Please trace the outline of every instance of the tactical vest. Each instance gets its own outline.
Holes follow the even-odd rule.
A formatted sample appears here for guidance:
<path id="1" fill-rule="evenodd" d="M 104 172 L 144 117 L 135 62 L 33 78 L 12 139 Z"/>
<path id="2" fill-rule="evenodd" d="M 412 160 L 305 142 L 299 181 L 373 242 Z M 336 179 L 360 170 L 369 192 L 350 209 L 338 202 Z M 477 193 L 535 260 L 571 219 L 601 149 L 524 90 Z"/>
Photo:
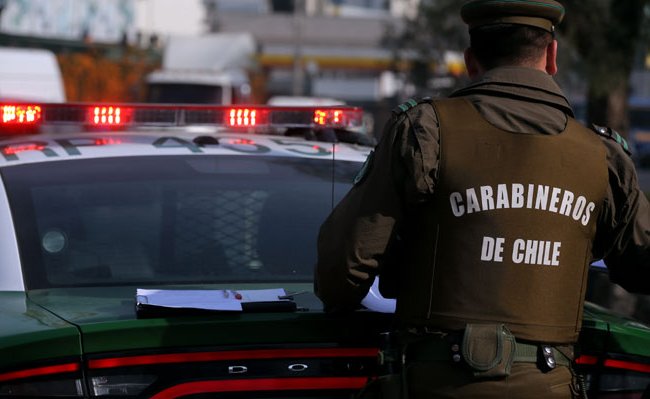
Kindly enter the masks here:
<path id="1" fill-rule="evenodd" d="M 518 339 L 555 343 L 575 342 L 580 329 L 588 269 L 597 218 L 603 204 L 608 180 L 606 153 L 598 137 L 570 117 L 565 131 L 557 135 L 526 134 L 501 131 L 484 119 L 467 99 L 458 98 L 432 102 L 439 118 L 440 142 L 439 176 L 433 201 L 411 208 L 406 240 L 406 258 L 400 274 L 397 315 L 406 324 L 455 330 L 464 328 L 467 323 L 505 323 Z"/>

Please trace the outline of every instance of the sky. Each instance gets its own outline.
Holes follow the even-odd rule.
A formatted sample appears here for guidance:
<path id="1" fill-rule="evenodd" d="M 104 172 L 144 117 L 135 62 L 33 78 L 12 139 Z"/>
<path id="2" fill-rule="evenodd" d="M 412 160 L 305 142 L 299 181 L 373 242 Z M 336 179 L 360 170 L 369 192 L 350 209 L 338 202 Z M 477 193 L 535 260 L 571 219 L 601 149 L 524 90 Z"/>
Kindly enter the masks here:
<path id="1" fill-rule="evenodd" d="M 182 34 L 183 35 L 197 35 L 205 31 L 204 25 L 202 21 L 204 9 L 201 0 L 135 0 L 135 21 L 137 29 L 144 33 L 155 32 L 161 36 Z"/>

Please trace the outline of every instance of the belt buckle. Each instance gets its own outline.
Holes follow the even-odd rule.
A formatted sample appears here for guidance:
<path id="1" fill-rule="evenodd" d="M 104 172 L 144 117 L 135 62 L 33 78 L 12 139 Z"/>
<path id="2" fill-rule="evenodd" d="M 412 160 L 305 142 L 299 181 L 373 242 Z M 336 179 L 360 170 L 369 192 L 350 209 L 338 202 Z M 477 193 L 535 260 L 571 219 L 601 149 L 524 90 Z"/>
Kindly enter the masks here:
<path id="1" fill-rule="evenodd" d="M 553 349 L 553 347 L 549 345 L 539 345 L 539 352 L 538 357 L 540 361 L 540 366 L 543 371 L 550 371 L 556 368 L 557 365 Z"/>

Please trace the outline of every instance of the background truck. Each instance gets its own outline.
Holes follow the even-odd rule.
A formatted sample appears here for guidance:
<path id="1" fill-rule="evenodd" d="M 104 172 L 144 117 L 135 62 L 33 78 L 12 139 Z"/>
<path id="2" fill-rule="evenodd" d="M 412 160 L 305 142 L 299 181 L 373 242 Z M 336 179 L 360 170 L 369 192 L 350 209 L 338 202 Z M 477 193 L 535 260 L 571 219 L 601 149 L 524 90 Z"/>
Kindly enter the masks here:
<path id="1" fill-rule="evenodd" d="M 193 37 L 185 36 L 171 37 L 165 47 L 163 54 L 162 68 L 147 75 L 147 101 L 154 103 L 189 103 L 220 104 L 224 105 L 249 102 L 251 90 L 248 73 L 252 65 L 256 51 L 256 45 L 252 34 L 213 34 Z"/>
<path id="2" fill-rule="evenodd" d="M 64 85 L 60 68 L 56 57 L 53 52 L 43 49 L 33 49 L 6 47 L 0 47 L 0 99 L 4 101 L 64 102 L 66 101 Z"/>

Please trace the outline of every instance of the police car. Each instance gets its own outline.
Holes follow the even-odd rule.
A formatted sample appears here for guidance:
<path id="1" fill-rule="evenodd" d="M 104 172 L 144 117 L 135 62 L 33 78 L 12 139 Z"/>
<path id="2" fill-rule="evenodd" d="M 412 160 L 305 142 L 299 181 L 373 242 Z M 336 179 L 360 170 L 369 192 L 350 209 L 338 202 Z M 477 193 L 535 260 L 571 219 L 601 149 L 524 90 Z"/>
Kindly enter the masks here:
<path id="1" fill-rule="evenodd" d="M 323 220 L 349 188 L 371 148 L 372 140 L 360 132 L 362 111 L 352 107 L 231 107 L 116 104 L 5 104 L 1 106 L 0 143 L 0 397 L 137 398 L 348 398 L 376 374 L 380 332 L 391 329 L 391 307 L 374 290 L 364 302 L 367 308 L 351 314 L 326 314 L 312 290 L 316 235 Z M 650 328 L 587 303 L 578 366 L 588 378 L 590 393 L 619 397 L 641 397 L 650 382 Z M 202 306 L 186 302 L 187 297 L 173 296 L 165 303 L 148 303 L 146 293 L 180 293 L 202 294 Z M 282 291 L 274 300 L 249 301 L 246 296 L 267 290 Z"/>

